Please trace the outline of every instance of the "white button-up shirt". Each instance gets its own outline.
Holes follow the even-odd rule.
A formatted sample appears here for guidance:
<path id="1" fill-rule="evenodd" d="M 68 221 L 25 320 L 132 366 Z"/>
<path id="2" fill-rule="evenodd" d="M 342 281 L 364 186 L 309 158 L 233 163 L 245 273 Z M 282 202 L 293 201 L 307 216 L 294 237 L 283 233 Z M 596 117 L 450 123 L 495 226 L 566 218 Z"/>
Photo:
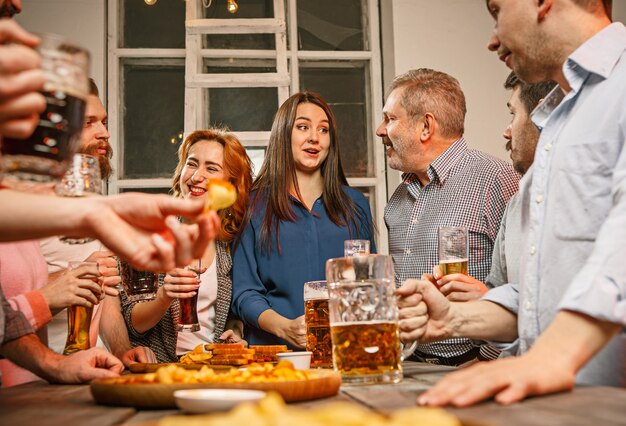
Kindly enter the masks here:
<path id="1" fill-rule="evenodd" d="M 626 324 L 626 152 L 623 148 L 626 141 L 626 26 L 615 22 L 581 45 L 568 59 L 562 69 L 572 90 L 565 95 L 557 86 L 533 114 L 533 122 L 543 130 L 536 151 L 532 174 L 519 185 L 523 204 L 522 225 L 526 249 L 522 253 L 519 287 L 508 285 L 489 291 L 484 299 L 498 303 L 518 314 L 519 352 L 526 352 L 538 337 L 550 324 L 560 309 L 577 311 L 600 319 Z M 579 383 L 625 386 L 626 339 L 622 333 L 580 371 L 577 379 Z"/>

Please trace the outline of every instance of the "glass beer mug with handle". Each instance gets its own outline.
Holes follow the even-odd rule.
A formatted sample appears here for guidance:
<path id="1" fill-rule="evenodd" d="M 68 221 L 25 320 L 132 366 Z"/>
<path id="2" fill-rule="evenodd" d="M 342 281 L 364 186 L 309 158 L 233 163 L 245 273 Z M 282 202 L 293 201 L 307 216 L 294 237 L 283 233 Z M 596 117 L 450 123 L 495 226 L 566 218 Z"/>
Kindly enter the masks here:
<path id="1" fill-rule="evenodd" d="M 399 336 L 399 314 L 395 292 L 396 287 L 393 263 L 390 256 L 376 255 L 364 255 L 360 256 L 331 259 L 326 262 L 326 275 L 329 294 L 329 310 L 334 369 L 341 373 L 343 383 L 365 384 L 380 383 L 396 383 L 402 380 L 402 367 L 403 351 Z M 412 351 L 412 346 L 407 351 Z"/>

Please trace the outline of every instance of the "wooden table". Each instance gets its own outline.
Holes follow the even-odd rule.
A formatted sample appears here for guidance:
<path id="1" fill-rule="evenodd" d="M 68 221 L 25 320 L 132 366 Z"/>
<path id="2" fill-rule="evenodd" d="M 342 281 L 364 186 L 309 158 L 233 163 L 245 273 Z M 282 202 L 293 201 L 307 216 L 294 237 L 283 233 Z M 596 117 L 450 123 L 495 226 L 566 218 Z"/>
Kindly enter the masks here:
<path id="1" fill-rule="evenodd" d="M 0 425 L 32 425 L 36 426 L 57 425 L 91 425 L 96 426 L 149 424 L 160 418 L 178 412 L 174 410 L 137 410 L 133 408 L 99 406 L 94 403 L 87 385 L 52 385 L 38 382 L 7 389 L 0 390 Z M 474 407 L 448 410 L 461 418 L 464 423 L 472 425 L 506 426 L 527 425 L 544 425 L 595 426 L 626 425 L 626 389 L 603 387 L 578 387 L 573 392 L 533 398 L 510 406 L 501 406 L 492 402 L 483 403 Z M 353 386 L 342 387 L 340 394 L 328 399 L 298 403 L 303 406 L 314 407 L 331 400 L 351 400 L 382 413 L 387 413 L 397 409 L 413 406 L 417 395 L 434 384 L 439 379 L 454 368 L 407 362 L 404 382 L 394 385 Z"/>

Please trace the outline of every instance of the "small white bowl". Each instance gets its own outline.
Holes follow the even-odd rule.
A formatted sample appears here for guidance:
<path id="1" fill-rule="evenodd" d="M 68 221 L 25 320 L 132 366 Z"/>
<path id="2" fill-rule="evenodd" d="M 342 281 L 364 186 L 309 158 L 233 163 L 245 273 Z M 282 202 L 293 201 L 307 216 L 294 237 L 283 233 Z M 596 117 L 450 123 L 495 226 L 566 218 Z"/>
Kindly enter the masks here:
<path id="1" fill-rule="evenodd" d="M 310 367 L 312 352 L 308 351 L 300 351 L 298 352 L 284 352 L 276 354 L 278 361 L 286 360 L 291 362 L 294 366 L 295 369 L 302 370 L 308 370 Z"/>
<path id="2" fill-rule="evenodd" d="M 178 390 L 174 392 L 175 404 L 182 410 L 189 413 L 203 413 L 228 410 L 241 403 L 246 402 L 254 402 L 263 398 L 267 392 L 256 390 L 224 389 L 189 389 L 187 390 Z"/>

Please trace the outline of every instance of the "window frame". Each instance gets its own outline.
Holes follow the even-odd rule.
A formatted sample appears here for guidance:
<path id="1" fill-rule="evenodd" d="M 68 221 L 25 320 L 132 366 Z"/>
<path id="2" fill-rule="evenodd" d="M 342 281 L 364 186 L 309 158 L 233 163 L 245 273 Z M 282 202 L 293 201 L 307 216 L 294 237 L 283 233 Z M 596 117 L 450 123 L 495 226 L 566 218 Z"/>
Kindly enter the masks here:
<path id="1" fill-rule="evenodd" d="M 134 48 L 120 48 L 121 0 L 108 0 L 107 72 L 108 76 L 107 94 L 111 144 L 115 153 L 116 166 L 108 184 L 108 194 L 115 194 L 128 189 L 155 188 L 170 188 L 172 178 L 121 179 L 124 156 L 122 148 L 122 111 L 124 87 L 121 78 L 123 61 L 129 59 L 182 59 L 185 63 L 185 112 L 184 129 L 185 135 L 194 129 L 206 126 L 207 120 L 206 113 L 208 102 L 205 89 L 220 78 L 203 77 L 189 78 L 189 70 L 201 70 L 206 59 L 231 58 L 244 59 L 249 58 L 276 59 L 277 76 L 269 77 L 258 74 L 247 74 L 248 87 L 274 87 L 277 82 L 288 85 L 278 89 L 279 105 L 290 95 L 300 90 L 300 61 L 357 62 L 364 63 L 366 78 L 366 104 L 368 119 L 367 136 L 372 148 L 368 154 L 372 160 L 373 175 L 368 177 L 349 177 L 350 186 L 368 188 L 372 211 L 378 231 L 377 245 L 379 253 L 388 253 L 387 231 L 384 222 L 384 210 L 387 200 L 387 186 L 385 152 L 383 145 L 376 140 L 375 130 L 382 114 L 383 97 L 382 88 L 383 83 L 380 44 L 380 13 L 378 0 L 361 0 L 363 7 L 364 48 L 370 50 L 356 51 L 316 51 L 298 50 L 297 0 L 274 0 L 274 18 L 248 19 L 249 25 L 264 33 L 282 30 L 284 39 L 281 43 L 281 34 L 277 33 L 276 50 L 239 49 L 202 49 L 202 34 L 206 34 L 207 28 L 202 22 L 201 0 L 186 0 L 186 35 L 185 49 Z M 266 147 L 270 132 L 235 132 L 246 148 Z M 235 33 L 242 32 L 237 23 L 223 22 L 222 25 Z M 280 62 L 288 63 L 286 71 Z M 200 52 L 195 55 L 189 52 Z M 220 31 L 212 29 L 208 32 Z"/>

